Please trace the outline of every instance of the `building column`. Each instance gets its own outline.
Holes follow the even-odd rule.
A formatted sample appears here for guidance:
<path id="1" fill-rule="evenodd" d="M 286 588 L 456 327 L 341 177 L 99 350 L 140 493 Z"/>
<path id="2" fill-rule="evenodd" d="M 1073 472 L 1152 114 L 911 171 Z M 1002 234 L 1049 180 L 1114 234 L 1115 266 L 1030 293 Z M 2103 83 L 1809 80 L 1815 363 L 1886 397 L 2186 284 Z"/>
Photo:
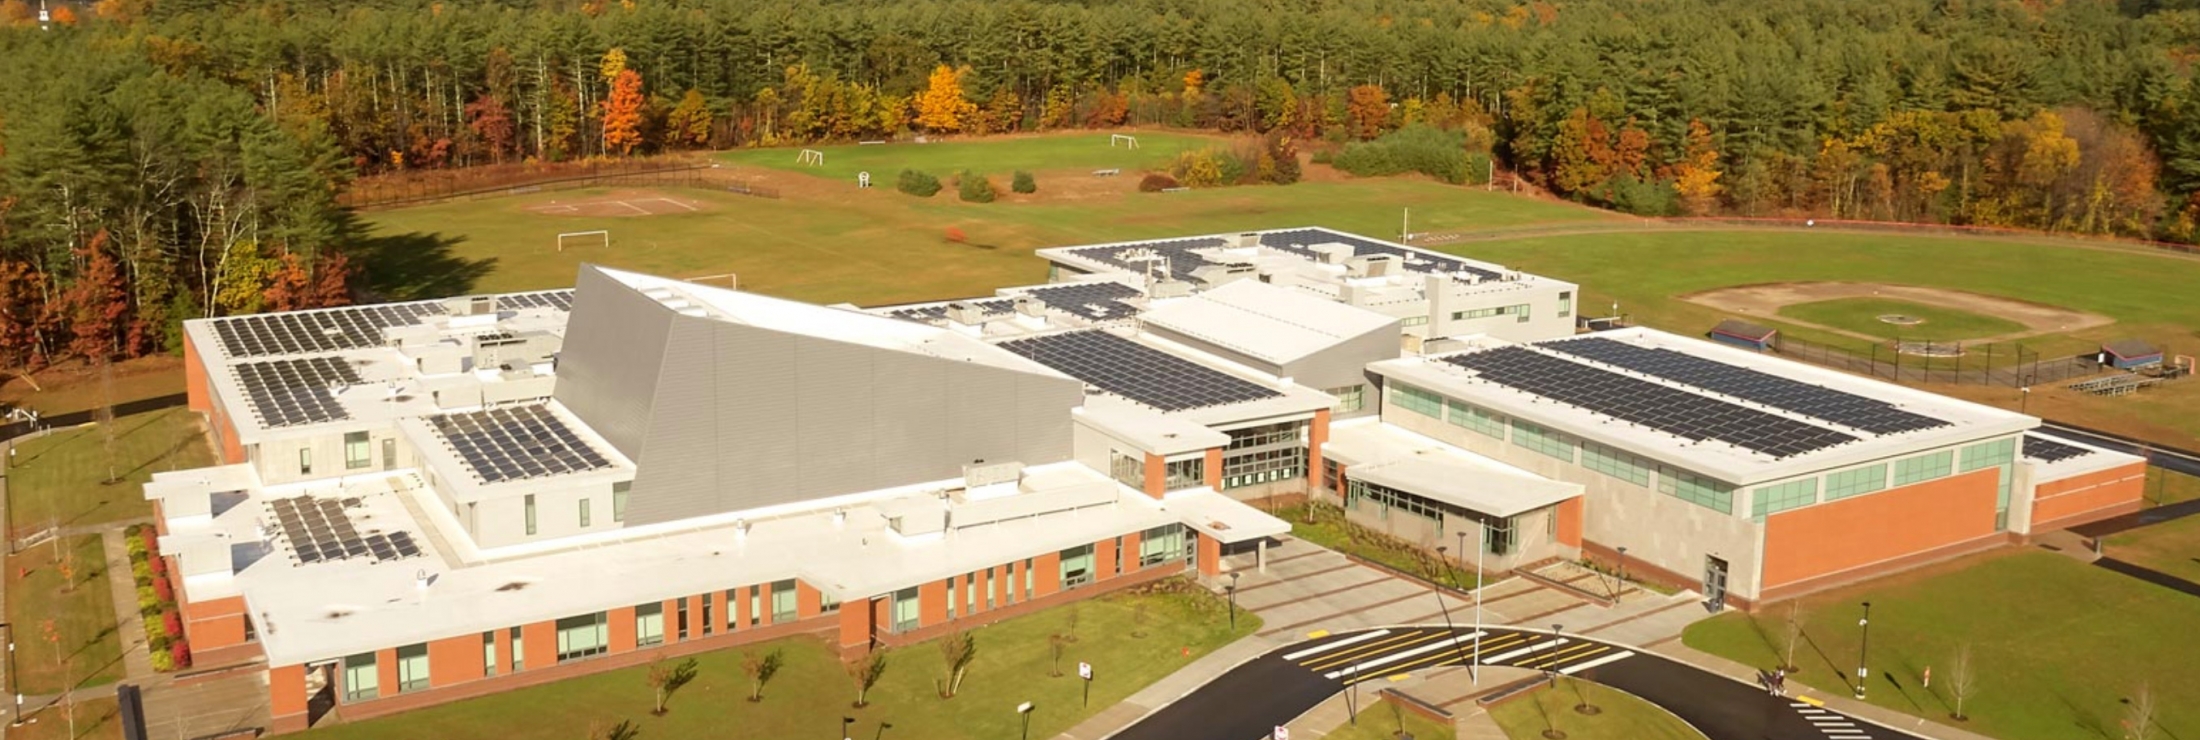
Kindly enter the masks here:
<path id="1" fill-rule="evenodd" d="M 1266 559 L 1267 541 L 1264 537 L 1256 543 L 1256 554 L 1257 572 L 1263 574 L 1267 574 L 1267 564 Z"/>
<path id="2" fill-rule="evenodd" d="M 1197 568 L 1202 575 L 1212 577 L 1220 576 L 1222 571 L 1221 544 L 1220 540 L 1210 536 L 1199 535 L 1197 546 Z"/>

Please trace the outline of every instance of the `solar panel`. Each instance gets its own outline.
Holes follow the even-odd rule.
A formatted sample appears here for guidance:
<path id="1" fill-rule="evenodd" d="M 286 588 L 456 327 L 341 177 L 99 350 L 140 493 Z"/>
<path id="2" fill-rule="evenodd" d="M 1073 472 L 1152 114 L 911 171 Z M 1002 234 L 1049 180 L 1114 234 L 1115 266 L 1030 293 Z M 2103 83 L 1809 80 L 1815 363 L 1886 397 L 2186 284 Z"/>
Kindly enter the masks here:
<path id="1" fill-rule="evenodd" d="M 497 303 L 500 308 L 522 309 L 527 308 L 545 308 L 570 312 L 573 289 L 557 290 L 527 293 L 505 294 L 497 297 Z"/>
<path id="2" fill-rule="evenodd" d="M 382 345 L 381 331 L 384 327 L 418 323 L 421 317 L 444 313 L 445 309 L 437 301 L 348 307 L 337 309 L 262 314 L 216 319 L 213 327 L 227 357 L 244 357 L 320 353 Z"/>
<path id="3" fill-rule="evenodd" d="M 1089 282 L 1030 289 L 1027 293 L 1048 306 L 1089 320 L 1102 321 L 1130 317 L 1138 313 L 1138 308 L 1128 303 L 1127 299 L 1144 295 L 1139 290 L 1120 283 L 1110 282 Z"/>
<path id="4" fill-rule="evenodd" d="M 1400 258 L 1402 267 L 1408 271 L 1424 273 L 1445 273 L 1470 276 L 1483 280 L 1499 280 L 1503 277 L 1500 273 L 1472 265 L 1459 259 L 1383 243 L 1353 235 L 1317 229 L 1295 229 L 1260 234 L 1261 245 L 1318 260 L 1322 257 L 1310 247 L 1323 244 L 1344 244 L 1353 248 L 1355 256 L 1390 255 Z"/>
<path id="5" fill-rule="evenodd" d="M 479 482 L 488 483 L 567 474 L 611 467 L 612 463 L 540 403 L 429 417 L 429 422 Z"/>
<path id="6" fill-rule="evenodd" d="M 252 412 L 265 428 L 277 428 L 347 419 L 351 418 L 334 397 L 333 389 L 359 384 L 364 382 L 343 358 L 325 356 L 240 363 L 230 369 L 248 399 Z"/>
<path id="7" fill-rule="evenodd" d="M 338 500 L 309 496 L 272 499 L 266 505 L 268 513 L 274 520 L 281 537 L 296 555 L 299 565 L 354 559 L 371 559 L 377 562 L 421 556 L 422 552 L 405 531 L 390 534 L 374 533 L 362 537 L 358 534 L 345 504 L 359 499 Z"/>
<path id="8" fill-rule="evenodd" d="M 2022 449 L 2023 457 L 2044 462 L 2055 462 L 2091 454 L 2093 450 L 2052 440 L 2041 436 L 2028 434 L 2023 438 Z"/>
<path id="9" fill-rule="evenodd" d="M 1211 263 L 1191 250 L 1224 246 L 1224 239 L 1217 237 L 1204 237 L 1074 249 L 1070 253 L 1140 274 L 1146 274 L 1154 270 L 1157 262 L 1164 263 L 1171 277 L 1181 281 L 1190 281 L 1192 271 Z"/>
<path id="10" fill-rule="evenodd" d="M 1160 410 L 1172 411 L 1213 406 L 1282 396 L 1279 392 L 1103 331 L 1087 330 L 1017 339 L 999 344 L 1005 349 L 1048 366 L 1111 393 Z"/>
<path id="11" fill-rule="evenodd" d="M 1443 357 L 1444 361 L 1475 372 L 1483 379 L 1597 413 L 1692 440 L 1716 440 L 1781 459 L 1856 440 L 1851 435 L 1728 402 L 1519 347 L 1503 348 Z"/>
<path id="12" fill-rule="evenodd" d="M 946 320 L 951 309 L 947 303 L 927 306 L 892 310 L 888 315 L 892 317 L 922 323 L 928 323 Z M 968 302 L 987 316 L 1004 315 L 1014 312 L 1014 299 L 991 299 Z"/>
<path id="13" fill-rule="evenodd" d="M 1945 421 L 1902 410 L 1891 403 L 1671 350 L 1645 347 L 1600 337 L 1586 337 L 1541 343 L 1537 346 L 1753 402 L 1877 434 L 1887 434 L 1949 426 Z"/>

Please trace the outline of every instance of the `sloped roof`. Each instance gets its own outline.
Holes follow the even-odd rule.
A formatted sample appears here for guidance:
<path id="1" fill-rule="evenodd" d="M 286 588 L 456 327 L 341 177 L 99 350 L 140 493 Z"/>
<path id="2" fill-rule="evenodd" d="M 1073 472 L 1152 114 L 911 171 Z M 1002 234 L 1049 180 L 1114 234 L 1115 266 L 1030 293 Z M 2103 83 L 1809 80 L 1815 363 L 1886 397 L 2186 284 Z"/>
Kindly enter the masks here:
<path id="1" fill-rule="evenodd" d="M 1240 280 L 1150 309 L 1143 318 L 1146 323 L 1274 364 L 1288 363 L 1397 322 L 1395 318 L 1297 290 L 1249 280 Z"/>
<path id="2" fill-rule="evenodd" d="M 2135 338 L 2123 338 L 2102 344 L 2103 349 L 2121 358 L 2129 359 L 2157 355 L 2161 354 L 2161 350 L 2149 343 Z"/>

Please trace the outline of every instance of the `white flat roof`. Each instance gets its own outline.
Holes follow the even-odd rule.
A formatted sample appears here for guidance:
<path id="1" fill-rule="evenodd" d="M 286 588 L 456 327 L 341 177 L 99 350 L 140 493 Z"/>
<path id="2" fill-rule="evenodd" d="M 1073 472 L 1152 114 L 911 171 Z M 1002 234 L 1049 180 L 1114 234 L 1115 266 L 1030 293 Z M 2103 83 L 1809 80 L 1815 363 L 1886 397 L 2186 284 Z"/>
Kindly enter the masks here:
<path id="1" fill-rule="evenodd" d="M 1216 539 L 1226 545 L 1288 534 L 1291 528 L 1289 523 L 1208 488 L 1196 488 L 1168 493 L 1163 502 L 1167 509 L 1177 514 L 1186 525 L 1202 534 Z"/>
<path id="2" fill-rule="evenodd" d="M 1239 280 L 1184 298 L 1165 301 L 1141 315 L 1145 323 L 1170 330 L 1280 366 L 1397 322 L 1394 318 L 1295 289 L 1275 286 L 1252 280 Z"/>
<path id="3" fill-rule="evenodd" d="M 2144 458 L 2068 439 L 2030 432 L 2020 444 L 2030 445 L 2035 439 L 2079 449 L 2086 453 L 2051 461 L 2023 455 L 2023 460 L 2031 466 L 2031 479 L 2034 484 L 2067 478 L 2144 462 Z"/>
<path id="4" fill-rule="evenodd" d="M 1347 476 L 1495 516 L 1509 517 L 1580 496 L 1583 488 L 1578 484 L 1548 479 L 1525 470 L 1368 417 L 1333 423 L 1323 456 L 1345 465 Z"/>
<path id="5" fill-rule="evenodd" d="M 1918 451 L 2017 433 L 2038 426 L 2037 418 L 1724 345 L 1636 326 L 1592 335 L 1643 347 L 1664 349 L 1890 403 L 1899 409 L 1946 422 L 1942 427 L 1887 434 L 1874 434 L 1815 418 L 1548 350 L 1550 356 L 1656 383 L 1856 437 L 1854 441 L 1780 459 L 1716 440 L 1694 441 L 1483 379 L 1474 373 L 1434 357 L 1410 357 L 1370 364 L 1369 369 L 1391 380 L 1420 387 L 1575 436 L 1671 464 L 1736 485 L 1749 485 L 1911 454 Z M 1494 338 L 1480 336 L 1463 339 L 1471 352 L 1514 345 Z"/>
<path id="6" fill-rule="evenodd" d="M 1172 415 L 1159 413 L 1129 404 L 1089 403 L 1074 410 L 1077 418 L 1092 426 L 1139 447 L 1144 451 L 1164 456 L 1222 447 L 1228 443 L 1228 435 Z"/>

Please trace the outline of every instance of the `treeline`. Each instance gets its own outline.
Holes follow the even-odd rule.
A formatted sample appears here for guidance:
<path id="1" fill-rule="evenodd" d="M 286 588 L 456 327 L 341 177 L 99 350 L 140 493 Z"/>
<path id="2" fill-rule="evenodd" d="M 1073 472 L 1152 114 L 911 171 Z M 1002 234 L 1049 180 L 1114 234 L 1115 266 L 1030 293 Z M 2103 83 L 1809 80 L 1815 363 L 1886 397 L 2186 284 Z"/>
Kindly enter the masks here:
<path id="1" fill-rule="evenodd" d="M 63 354 L 61 297 L 102 253 L 117 261 L 128 305 L 112 343 L 120 354 L 160 347 L 179 317 L 339 299 L 347 268 L 337 261 L 355 239 L 332 198 L 349 176 L 530 158 L 557 160 L 675 149 L 1133 125 L 1281 133 L 1316 151 L 1426 123 L 1530 182 L 1562 195 L 1641 213 L 1787 214 L 1934 221 L 2190 240 L 2200 231 L 2200 0 L 1574 0 L 1567 2 L 1488 0 L 794 0 L 378 1 L 98 0 L 39 31 L 24 0 L 0 0 L 0 59 L 0 261 L 43 276 L 39 309 L 0 306 L 8 322 L 32 321 L 43 354 Z"/>

